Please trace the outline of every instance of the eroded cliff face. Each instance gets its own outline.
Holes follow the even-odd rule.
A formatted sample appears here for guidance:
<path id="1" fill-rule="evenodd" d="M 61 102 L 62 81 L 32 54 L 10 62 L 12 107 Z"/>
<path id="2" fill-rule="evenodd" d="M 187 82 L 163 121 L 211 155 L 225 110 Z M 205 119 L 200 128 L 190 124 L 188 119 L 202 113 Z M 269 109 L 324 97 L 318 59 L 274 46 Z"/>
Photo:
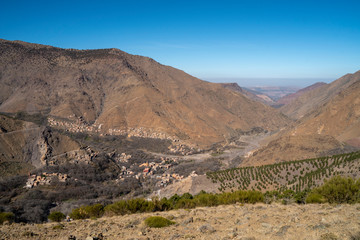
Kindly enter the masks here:
<path id="1" fill-rule="evenodd" d="M 0 149 L 1 151 L 0 160 L 2 176 L 6 176 L 20 174 L 28 174 L 32 169 L 54 164 L 83 159 L 89 159 L 88 153 L 83 149 L 81 149 L 78 143 L 66 136 L 58 132 L 53 132 L 50 128 L 43 126 L 39 126 L 33 123 L 18 120 L 2 115 L 0 117 L 0 126 L 2 130 L 0 134 Z M 74 155 L 73 151 L 78 152 Z"/>

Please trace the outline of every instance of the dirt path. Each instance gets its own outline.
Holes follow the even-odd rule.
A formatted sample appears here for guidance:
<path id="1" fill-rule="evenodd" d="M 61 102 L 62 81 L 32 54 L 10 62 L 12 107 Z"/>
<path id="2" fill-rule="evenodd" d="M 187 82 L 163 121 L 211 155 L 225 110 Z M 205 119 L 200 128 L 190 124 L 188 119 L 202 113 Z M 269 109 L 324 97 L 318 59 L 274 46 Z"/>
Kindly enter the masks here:
<path id="1" fill-rule="evenodd" d="M 261 141 L 265 138 L 269 136 L 269 134 L 258 134 L 254 135 L 246 135 L 242 136 L 237 140 L 243 144 L 238 146 L 234 146 L 231 148 L 226 150 L 222 153 L 218 155 L 214 156 L 212 155 L 212 151 L 196 154 L 184 156 L 175 155 L 159 153 L 147 152 L 155 156 L 164 157 L 177 158 L 181 161 L 182 160 L 194 160 L 197 162 L 201 162 L 207 159 L 215 157 L 220 158 L 223 163 L 225 168 L 232 167 L 231 162 L 234 158 L 239 157 L 243 157 L 251 151 L 259 147 Z"/>
<path id="2" fill-rule="evenodd" d="M 41 127 L 34 127 L 36 128 L 32 128 L 17 130 L 3 133 L 1 133 L 0 136 L 3 135 L 9 135 L 23 132 L 27 132 L 35 130 L 39 130 Z"/>

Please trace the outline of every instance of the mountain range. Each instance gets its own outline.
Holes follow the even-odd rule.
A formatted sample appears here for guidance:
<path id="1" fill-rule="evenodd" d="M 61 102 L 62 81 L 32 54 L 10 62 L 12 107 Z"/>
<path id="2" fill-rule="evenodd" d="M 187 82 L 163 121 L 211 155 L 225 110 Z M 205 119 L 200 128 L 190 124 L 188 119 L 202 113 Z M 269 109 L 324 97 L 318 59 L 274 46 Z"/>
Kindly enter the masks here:
<path id="1" fill-rule="evenodd" d="M 95 126 L 105 134 L 111 132 L 127 132 L 131 129 L 141 128 L 149 132 L 158 132 L 184 140 L 202 147 L 218 142 L 223 142 L 235 135 L 238 130 L 247 131 L 257 126 L 271 132 L 290 123 L 290 120 L 267 105 L 252 100 L 239 93 L 225 89 L 219 84 L 206 82 L 191 76 L 180 70 L 160 64 L 150 58 L 131 55 L 116 49 L 83 50 L 63 49 L 47 46 L 16 41 L 0 40 L 0 112 L 10 113 L 25 112 L 29 114 L 40 113 L 54 117 L 73 121 L 81 118 L 86 124 Z"/>

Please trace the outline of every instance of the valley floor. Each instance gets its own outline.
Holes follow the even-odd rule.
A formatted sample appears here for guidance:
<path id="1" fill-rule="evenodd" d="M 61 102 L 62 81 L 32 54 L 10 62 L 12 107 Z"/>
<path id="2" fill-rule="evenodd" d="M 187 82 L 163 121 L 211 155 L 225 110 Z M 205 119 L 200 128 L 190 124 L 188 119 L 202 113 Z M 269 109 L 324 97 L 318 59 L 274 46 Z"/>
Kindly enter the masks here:
<path id="1" fill-rule="evenodd" d="M 217 239 L 275 239 L 307 239 L 348 239 L 352 236 L 360 237 L 360 204 L 352 205 L 314 205 L 310 204 L 306 205 L 257 204 L 253 205 L 248 204 L 244 205 L 237 204 L 215 207 L 205 207 L 188 210 L 183 209 L 166 212 L 136 214 L 123 216 L 105 217 L 94 220 L 81 220 L 63 223 L 63 229 L 53 229 L 58 223 L 32 224 L 13 224 L 0 226 L 0 239 L 69 239 L 70 234 L 78 239 L 94 239 L 90 236 L 98 236 L 102 234 L 105 239 Z M 177 224 L 164 228 L 157 229 L 144 227 L 144 219 L 153 215 L 158 215 L 172 219 Z"/>

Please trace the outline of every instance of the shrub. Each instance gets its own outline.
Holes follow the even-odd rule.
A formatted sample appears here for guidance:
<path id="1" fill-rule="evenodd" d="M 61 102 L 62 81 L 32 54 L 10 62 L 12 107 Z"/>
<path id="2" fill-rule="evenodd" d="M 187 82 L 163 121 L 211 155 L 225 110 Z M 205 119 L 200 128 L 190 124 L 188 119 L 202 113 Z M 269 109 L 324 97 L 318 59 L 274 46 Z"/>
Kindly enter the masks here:
<path id="1" fill-rule="evenodd" d="M 322 196 L 327 202 L 332 203 L 354 203 L 360 201 L 360 180 L 355 181 L 351 178 L 347 178 L 339 176 L 336 176 L 325 182 L 322 186 L 316 188 L 311 192 L 309 196 L 316 194 L 317 197 Z"/>
<path id="2" fill-rule="evenodd" d="M 2 224 L 7 221 L 9 222 L 13 222 L 15 217 L 13 213 L 11 212 L 0 212 L 0 224 Z"/>
<path id="3" fill-rule="evenodd" d="M 154 210 L 154 205 L 153 203 L 142 198 L 139 198 L 135 199 L 131 199 L 127 201 L 127 209 L 128 209 L 130 213 L 145 212 L 149 212 Z"/>
<path id="4" fill-rule="evenodd" d="M 85 219 L 90 217 L 84 210 L 84 208 L 80 207 L 81 208 L 73 209 L 72 211 L 69 216 L 71 217 L 69 218 L 76 219 Z"/>
<path id="5" fill-rule="evenodd" d="M 181 209 L 179 208 L 186 209 L 195 208 L 196 206 L 195 202 L 191 199 L 181 199 L 176 203 L 175 208 L 177 209 Z"/>
<path id="6" fill-rule="evenodd" d="M 193 196 L 189 193 L 184 193 L 181 197 L 181 199 L 193 199 Z"/>
<path id="7" fill-rule="evenodd" d="M 322 203 L 326 202 L 326 199 L 320 194 L 315 192 L 311 192 L 306 198 L 306 203 Z"/>
<path id="8" fill-rule="evenodd" d="M 159 198 L 155 198 L 154 197 L 153 202 L 155 206 L 154 212 L 155 211 L 167 211 L 173 209 L 173 206 L 170 200 L 169 200 L 165 197 L 160 200 L 157 199 Z"/>
<path id="9" fill-rule="evenodd" d="M 175 222 L 169 220 L 163 217 L 159 216 L 152 216 L 147 218 L 146 217 L 145 222 L 146 226 L 154 228 L 160 228 L 169 226 L 173 224 L 175 224 Z"/>
<path id="10" fill-rule="evenodd" d="M 304 191 L 297 192 L 294 196 L 296 203 L 300 204 L 304 204 L 306 201 L 307 196 L 309 191 L 308 190 L 304 190 Z"/>
<path id="11" fill-rule="evenodd" d="M 104 212 L 104 206 L 101 204 L 96 204 L 94 205 L 87 206 L 86 205 L 85 210 L 90 217 L 93 218 L 98 218 L 102 216 Z"/>
<path id="12" fill-rule="evenodd" d="M 105 208 L 105 213 L 108 215 L 124 215 L 129 213 L 129 211 L 127 207 L 127 202 L 125 200 L 121 200 L 121 201 L 116 202 L 112 204 L 107 205 Z"/>
<path id="13" fill-rule="evenodd" d="M 74 219 L 78 219 L 95 218 L 101 217 L 104 213 L 104 206 L 101 204 L 94 204 L 96 205 L 83 206 L 79 208 L 75 209 L 74 208 L 70 214 L 70 217 Z"/>
<path id="14" fill-rule="evenodd" d="M 49 220 L 56 222 L 60 222 L 65 219 L 66 216 L 62 213 L 58 211 L 57 211 L 50 213 L 48 217 Z"/>
<path id="15" fill-rule="evenodd" d="M 250 203 L 254 204 L 258 202 L 264 202 L 264 196 L 261 192 L 257 191 L 247 191 L 246 198 L 245 196 L 244 202 L 246 203 Z"/>
<path id="16" fill-rule="evenodd" d="M 280 194 L 279 192 L 274 190 L 275 191 L 267 191 L 264 195 L 264 199 L 265 203 L 271 203 L 273 201 L 277 200 L 279 198 Z"/>
<path id="17" fill-rule="evenodd" d="M 219 205 L 219 201 L 217 195 L 205 193 L 201 193 L 197 195 L 196 195 L 194 199 L 196 206 L 215 206 Z"/>

